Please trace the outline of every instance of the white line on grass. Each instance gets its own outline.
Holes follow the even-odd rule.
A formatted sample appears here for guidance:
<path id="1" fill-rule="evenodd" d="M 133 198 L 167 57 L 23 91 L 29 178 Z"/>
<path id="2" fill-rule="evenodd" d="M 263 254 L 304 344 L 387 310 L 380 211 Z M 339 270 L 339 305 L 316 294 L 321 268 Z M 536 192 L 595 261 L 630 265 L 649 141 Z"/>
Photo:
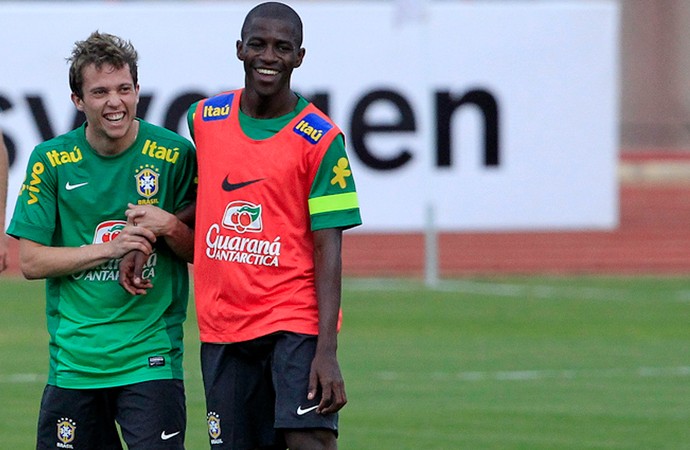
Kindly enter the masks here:
<path id="1" fill-rule="evenodd" d="M 524 381 L 550 379 L 582 379 L 605 378 L 616 378 L 628 376 L 634 376 L 642 378 L 690 377 L 690 366 L 679 366 L 677 367 L 642 367 L 636 368 L 580 369 L 546 370 L 483 371 L 447 372 L 434 372 L 430 374 L 424 373 L 424 377 L 439 381 L 457 380 L 464 381 Z M 28 373 L 0 374 L 0 384 L 17 384 L 45 382 L 45 374 Z M 381 371 L 376 374 L 377 378 L 384 381 L 395 381 L 418 375 L 417 373 L 413 374 L 393 371 Z"/>
<path id="2" fill-rule="evenodd" d="M 47 374 L 29 373 L 15 373 L 13 374 L 0 374 L 0 384 L 18 384 L 41 383 L 45 383 L 47 380 Z M 184 376 L 186 380 L 201 380 L 201 375 L 194 372 L 193 373 L 185 372 Z"/>
<path id="3" fill-rule="evenodd" d="M 676 294 L 676 298 L 681 302 L 690 302 L 690 291 L 686 290 L 681 290 Z"/>
<path id="4" fill-rule="evenodd" d="M 513 283 L 456 279 L 441 280 L 432 288 L 427 287 L 421 281 L 413 279 L 377 278 L 349 278 L 343 283 L 346 288 L 353 291 L 407 292 L 412 289 L 429 290 L 439 292 L 497 296 L 509 298 L 520 298 L 531 297 L 543 299 L 561 299 L 566 298 L 588 300 L 629 301 L 635 294 L 635 290 L 600 287 L 554 285 L 537 285 Z M 670 291 L 668 299 L 685 303 L 690 302 L 690 290 Z"/>
<path id="5" fill-rule="evenodd" d="M 464 280 L 441 280 L 432 290 L 442 292 L 453 292 L 467 294 L 488 295 L 515 298 L 533 297 L 545 299 L 560 298 L 568 298 L 598 300 L 630 300 L 630 291 L 624 289 L 602 288 L 579 286 L 561 286 L 535 285 L 500 282 Z M 346 281 L 345 285 L 348 289 L 356 291 L 366 290 L 373 291 L 408 291 L 412 288 L 425 289 L 424 285 L 418 281 L 407 279 L 377 279 L 373 278 L 357 279 L 352 278 Z"/>
<path id="6" fill-rule="evenodd" d="M 437 381 L 465 381 L 469 382 L 488 381 L 526 381 L 550 379 L 581 379 L 633 377 L 648 378 L 690 377 L 690 366 L 679 366 L 677 367 L 643 367 L 626 369 L 622 368 L 594 369 L 535 370 L 495 371 L 470 371 L 453 373 L 449 372 L 437 372 L 422 375 Z M 384 381 L 393 381 L 405 379 L 411 374 L 389 371 L 377 373 L 377 378 Z"/>
<path id="7" fill-rule="evenodd" d="M 439 285 L 439 290 L 446 292 L 460 292 L 470 294 L 479 294 L 521 298 L 532 297 L 543 299 L 570 298 L 592 300 L 628 300 L 631 292 L 621 289 L 567 286 L 525 285 L 510 283 L 480 282 L 465 280 L 458 280 Z"/>
<path id="8" fill-rule="evenodd" d="M 47 376 L 33 373 L 18 373 L 16 374 L 6 374 L 0 375 L 0 384 L 16 384 L 41 382 L 45 382 Z"/>

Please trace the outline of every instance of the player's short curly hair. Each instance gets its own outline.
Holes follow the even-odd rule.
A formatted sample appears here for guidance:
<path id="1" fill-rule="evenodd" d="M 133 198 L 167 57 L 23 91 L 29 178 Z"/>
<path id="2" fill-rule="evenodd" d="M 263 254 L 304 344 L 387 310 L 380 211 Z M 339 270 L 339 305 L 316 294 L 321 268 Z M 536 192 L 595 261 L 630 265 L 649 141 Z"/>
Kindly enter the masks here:
<path id="1" fill-rule="evenodd" d="M 135 87 L 138 83 L 138 54 L 131 42 L 114 35 L 95 31 L 85 40 L 76 42 L 71 55 L 67 60 L 70 64 L 69 73 L 69 84 L 72 92 L 79 98 L 83 98 L 83 69 L 93 63 L 98 70 L 105 64 L 111 65 L 118 70 L 128 65 Z"/>

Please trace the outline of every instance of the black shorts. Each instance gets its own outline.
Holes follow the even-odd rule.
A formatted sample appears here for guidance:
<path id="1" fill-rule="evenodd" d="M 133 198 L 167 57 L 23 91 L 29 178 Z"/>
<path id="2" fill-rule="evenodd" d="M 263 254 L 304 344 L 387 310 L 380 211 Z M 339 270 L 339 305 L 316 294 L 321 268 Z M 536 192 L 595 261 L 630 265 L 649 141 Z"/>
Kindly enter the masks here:
<path id="1" fill-rule="evenodd" d="M 212 449 L 229 449 L 238 450 L 275 445 L 284 446 L 281 429 L 328 429 L 337 434 L 338 414 L 318 415 L 314 410 L 320 399 L 307 400 L 310 371 L 316 348 L 316 336 L 282 332 L 245 342 L 230 344 L 201 343 L 201 362 L 207 406 L 207 421 Z"/>
<path id="2" fill-rule="evenodd" d="M 81 449 L 118 450 L 123 449 L 115 421 L 120 425 L 123 437 L 129 449 L 184 449 L 184 442 L 186 423 L 186 412 L 184 386 L 182 380 L 156 380 L 118 387 L 95 389 L 68 389 L 47 385 L 44 391 L 38 420 L 37 449 Z"/>

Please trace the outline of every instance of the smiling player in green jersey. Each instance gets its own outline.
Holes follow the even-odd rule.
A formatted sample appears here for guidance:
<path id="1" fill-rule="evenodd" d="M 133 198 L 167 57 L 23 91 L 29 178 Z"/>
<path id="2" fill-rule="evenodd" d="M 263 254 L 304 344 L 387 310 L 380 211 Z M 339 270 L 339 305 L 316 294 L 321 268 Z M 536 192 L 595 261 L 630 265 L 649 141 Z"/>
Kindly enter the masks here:
<path id="1" fill-rule="evenodd" d="M 186 414 L 182 367 L 183 331 L 189 289 L 187 261 L 191 261 L 193 249 L 193 230 L 175 215 L 194 202 L 196 169 L 195 152 L 191 142 L 170 131 L 136 118 L 139 89 L 137 77 L 137 52 L 129 42 L 112 35 L 97 32 L 75 44 L 70 60 L 70 84 L 73 104 L 86 115 L 86 123 L 79 128 L 38 145 L 30 156 L 25 179 L 8 232 L 20 240 L 20 266 L 27 279 L 46 278 L 47 320 L 49 335 L 50 370 L 39 413 L 37 448 L 122 448 L 116 422 L 129 449 L 184 449 Z M 148 256 L 143 273 L 152 284 L 146 296 L 133 296 L 118 285 L 118 260 L 132 250 L 142 251 Z M 140 208 L 139 224 L 128 223 L 127 209 Z"/>

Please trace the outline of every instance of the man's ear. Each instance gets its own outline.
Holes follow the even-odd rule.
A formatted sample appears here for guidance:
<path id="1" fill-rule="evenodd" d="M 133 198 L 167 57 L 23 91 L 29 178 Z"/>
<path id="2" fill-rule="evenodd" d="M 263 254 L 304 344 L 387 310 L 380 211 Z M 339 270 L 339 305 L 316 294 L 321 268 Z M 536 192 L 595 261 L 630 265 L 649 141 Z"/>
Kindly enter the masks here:
<path id="1" fill-rule="evenodd" d="M 71 93 L 71 99 L 77 110 L 82 112 L 84 111 L 83 100 L 74 93 Z"/>
<path id="2" fill-rule="evenodd" d="M 243 42 L 241 40 L 237 40 L 236 43 L 236 55 L 239 60 L 243 61 L 242 50 L 243 46 Z"/>
<path id="3" fill-rule="evenodd" d="M 302 63 L 306 53 L 306 49 L 304 48 L 300 48 L 298 52 L 298 57 L 295 66 L 295 68 L 300 67 Z"/>

